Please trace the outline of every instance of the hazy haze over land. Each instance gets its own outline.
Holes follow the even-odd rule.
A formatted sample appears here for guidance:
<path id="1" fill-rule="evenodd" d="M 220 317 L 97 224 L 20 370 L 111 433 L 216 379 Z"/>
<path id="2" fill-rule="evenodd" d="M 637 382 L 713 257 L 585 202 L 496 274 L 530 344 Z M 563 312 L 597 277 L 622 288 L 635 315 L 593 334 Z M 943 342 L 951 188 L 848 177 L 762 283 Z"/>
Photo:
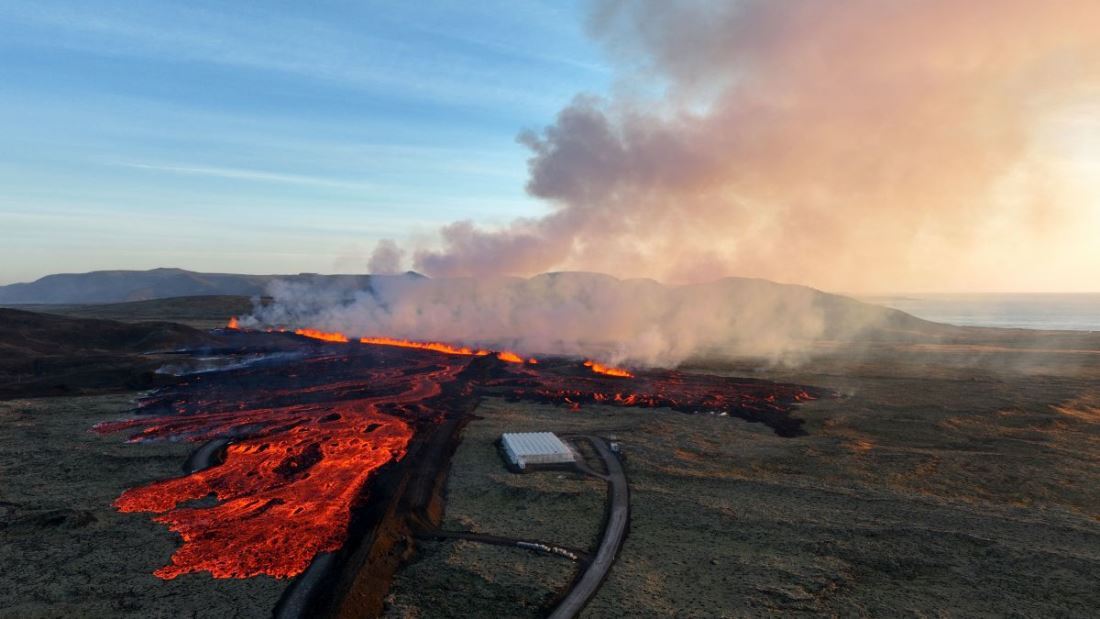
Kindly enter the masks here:
<path id="1" fill-rule="evenodd" d="M 108 0 L 93 4 L 46 1 L 0 11 L 10 87 L 0 98 L 4 195 L 0 197 L 0 281 L 25 281 L 50 272 L 177 265 L 205 270 L 255 273 L 402 271 L 413 267 L 430 275 L 529 275 L 556 270 L 583 270 L 683 284 L 730 276 L 759 277 L 844 292 L 953 291 L 1095 291 L 1100 277 L 1100 249 L 1092 235 L 1100 226 L 1100 124 L 1100 6 L 1090 0 L 981 0 L 963 4 L 941 0 L 764 1 L 540 2 L 489 4 L 473 15 L 434 2 L 413 11 L 365 6 L 314 13 L 199 2 L 175 7 Z"/>
<path id="2" fill-rule="evenodd" d="M 373 277 L 366 288 L 351 280 L 311 279 L 273 282 L 269 289 L 273 299 L 242 320 L 242 326 L 308 328 L 340 332 L 353 337 L 380 336 L 459 343 L 515 350 L 525 354 L 562 354 L 586 356 L 615 363 L 669 367 L 698 355 L 752 355 L 783 363 L 805 361 L 815 341 L 876 340 L 907 332 L 933 337 L 943 329 L 904 313 L 804 287 L 744 278 L 727 278 L 704 283 L 670 286 L 646 279 L 618 279 L 601 273 L 559 272 L 530 277 L 462 277 L 433 279 L 407 275 Z"/>

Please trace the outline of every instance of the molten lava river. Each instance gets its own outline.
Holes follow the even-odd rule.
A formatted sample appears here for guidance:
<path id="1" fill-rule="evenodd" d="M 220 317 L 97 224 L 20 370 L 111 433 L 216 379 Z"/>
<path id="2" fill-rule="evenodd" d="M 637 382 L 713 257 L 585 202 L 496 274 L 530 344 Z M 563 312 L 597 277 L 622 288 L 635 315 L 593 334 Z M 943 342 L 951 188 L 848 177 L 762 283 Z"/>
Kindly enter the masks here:
<path id="1" fill-rule="evenodd" d="M 588 404 L 674 409 L 683 412 L 716 412 L 764 423 L 783 436 L 801 434 L 801 421 L 789 414 L 799 402 L 826 395 L 812 388 L 744 379 L 732 379 L 662 370 L 630 372 L 592 362 L 559 358 L 525 359 L 514 354 L 381 338 L 352 339 L 324 332 L 260 333 L 230 330 L 225 333 L 227 349 L 296 352 L 236 369 L 188 375 L 142 400 L 133 418 L 97 425 L 97 432 L 132 431 L 131 441 L 181 440 L 199 443 L 221 438 L 230 440 L 222 461 L 200 471 L 126 490 L 114 503 L 121 512 L 154 512 L 154 519 L 182 537 L 182 545 L 156 576 L 166 579 L 204 570 L 217 578 L 245 578 L 262 574 L 286 578 L 302 573 L 318 553 L 334 551 L 344 545 L 353 511 L 369 502 L 372 479 L 385 464 L 402 460 L 415 436 L 454 415 L 466 415 L 482 395 L 557 403 L 576 409 Z"/>

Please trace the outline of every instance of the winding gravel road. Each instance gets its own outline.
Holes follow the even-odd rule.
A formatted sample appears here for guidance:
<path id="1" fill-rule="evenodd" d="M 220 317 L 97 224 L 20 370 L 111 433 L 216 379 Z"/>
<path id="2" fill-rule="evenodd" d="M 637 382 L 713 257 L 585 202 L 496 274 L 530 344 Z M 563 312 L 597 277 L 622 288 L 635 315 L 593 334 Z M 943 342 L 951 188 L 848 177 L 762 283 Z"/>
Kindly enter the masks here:
<path id="1" fill-rule="evenodd" d="M 608 473 L 606 477 L 602 475 L 597 476 L 607 480 L 609 490 L 610 502 L 602 538 L 594 557 L 586 570 L 550 615 L 550 619 L 570 619 L 576 616 L 599 588 L 616 558 L 623 542 L 629 523 L 630 514 L 629 503 L 629 490 L 624 470 L 617 456 L 613 453 L 605 440 L 598 437 L 586 435 L 583 438 L 591 443 L 605 462 Z"/>

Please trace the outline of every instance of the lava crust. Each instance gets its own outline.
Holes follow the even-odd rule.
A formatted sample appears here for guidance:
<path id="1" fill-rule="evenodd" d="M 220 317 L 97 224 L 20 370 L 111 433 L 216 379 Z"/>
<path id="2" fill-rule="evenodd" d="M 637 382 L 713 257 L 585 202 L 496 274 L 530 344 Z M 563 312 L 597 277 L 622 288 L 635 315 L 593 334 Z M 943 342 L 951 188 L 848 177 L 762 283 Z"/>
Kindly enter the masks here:
<path id="1" fill-rule="evenodd" d="M 385 464 L 404 458 L 409 442 L 421 430 L 472 408 L 455 401 L 489 395 L 557 403 L 577 408 L 587 403 L 724 414 L 766 424 L 783 437 L 799 434 L 802 421 L 789 415 L 796 404 L 829 394 L 803 386 L 657 370 L 608 374 L 574 359 L 523 360 L 503 354 L 458 354 L 438 349 L 343 341 L 326 336 L 324 344 L 287 334 L 287 340 L 308 354 L 276 364 L 265 364 L 187 377 L 141 401 L 135 418 L 97 425 L 97 432 L 137 430 L 130 441 L 172 440 L 203 441 L 224 437 L 232 439 L 222 464 L 186 475 L 127 490 L 114 504 L 123 512 L 156 512 L 155 520 L 180 534 L 183 542 L 168 564 L 154 573 L 167 580 L 186 573 L 205 571 L 218 578 L 245 578 L 262 574 L 284 579 L 301 573 L 318 553 L 338 550 L 345 542 L 353 510 L 369 501 L 371 476 Z M 253 333 L 229 334 L 247 349 Z"/>

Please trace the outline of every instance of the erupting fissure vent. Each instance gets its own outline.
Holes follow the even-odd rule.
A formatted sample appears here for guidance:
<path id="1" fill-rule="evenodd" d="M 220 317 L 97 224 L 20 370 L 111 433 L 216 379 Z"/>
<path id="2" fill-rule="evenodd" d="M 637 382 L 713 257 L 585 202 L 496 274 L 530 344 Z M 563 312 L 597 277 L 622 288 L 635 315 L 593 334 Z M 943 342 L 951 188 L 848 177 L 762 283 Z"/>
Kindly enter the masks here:
<path id="1" fill-rule="evenodd" d="M 595 373 L 616 377 L 629 378 L 634 376 L 632 373 L 624 369 L 609 366 L 590 360 L 584 362 L 585 366 L 590 368 Z"/>
<path id="2" fill-rule="evenodd" d="M 346 540 L 352 511 L 369 499 L 370 480 L 385 464 L 403 459 L 417 433 L 450 415 L 464 414 L 482 394 L 563 404 L 575 408 L 585 403 L 641 407 L 666 407 L 685 412 L 721 412 L 766 424 L 782 435 L 798 434 L 801 422 L 788 414 L 795 404 L 824 393 L 800 386 L 658 371 L 635 374 L 593 362 L 582 365 L 570 359 L 526 360 L 510 352 L 495 353 L 444 344 L 362 337 L 359 346 L 305 347 L 313 353 L 222 372 L 192 375 L 142 401 L 139 417 L 97 425 L 97 432 L 136 430 L 132 442 L 162 439 L 201 441 L 231 437 L 224 463 L 191 474 L 127 490 L 115 503 L 123 512 L 149 512 L 183 538 L 181 547 L 155 575 L 168 579 L 191 572 L 206 571 L 219 578 L 256 576 L 291 577 L 303 571 L 317 553 L 338 550 Z M 353 339 L 337 333 L 300 329 L 297 334 L 326 342 L 348 343 Z M 235 329 L 225 335 L 247 349 L 252 339 L 270 335 Z"/>

